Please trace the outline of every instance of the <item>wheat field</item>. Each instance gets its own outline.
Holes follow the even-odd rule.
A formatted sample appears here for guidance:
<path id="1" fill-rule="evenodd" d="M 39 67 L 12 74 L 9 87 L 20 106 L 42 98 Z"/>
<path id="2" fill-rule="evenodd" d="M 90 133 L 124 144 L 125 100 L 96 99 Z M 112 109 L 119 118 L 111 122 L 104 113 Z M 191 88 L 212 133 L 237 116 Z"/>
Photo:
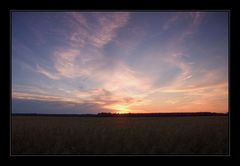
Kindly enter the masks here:
<path id="1" fill-rule="evenodd" d="M 116 117 L 52 117 L 30 116 L 17 116 L 12 118 L 11 135 L 11 155 L 68 155 L 66 154 L 74 155 L 197 155 L 201 154 L 206 155 L 227 155 L 229 142 L 228 131 L 228 116 L 190 117 L 151 117 L 146 118 Z"/>

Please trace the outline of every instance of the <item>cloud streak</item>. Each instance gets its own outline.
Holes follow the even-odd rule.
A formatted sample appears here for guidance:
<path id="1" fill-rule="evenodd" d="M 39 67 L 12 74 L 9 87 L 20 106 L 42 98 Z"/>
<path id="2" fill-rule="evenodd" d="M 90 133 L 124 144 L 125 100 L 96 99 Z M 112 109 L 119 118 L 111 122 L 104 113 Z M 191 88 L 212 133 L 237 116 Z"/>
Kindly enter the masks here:
<path id="1" fill-rule="evenodd" d="M 37 66 L 37 72 L 38 72 L 49 78 L 54 80 L 58 80 L 60 78 L 58 76 L 53 74 L 45 69 L 38 65 Z"/>
<path id="2" fill-rule="evenodd" d="M 75 13 L 70 13 L 70 16 L 78 23 L 75 28 L 77 30 L 71 35 L 70 39 L 73 43 L 73 45 L 83 46 L 86 43 L 90 43 L 94 46 L 98 48 L 102 48 L 102 47 L 110 42 L 117 34 L 118 29 L 125 26 L 130 18 L 130 14 L 126 12 L 115 12 L 110 14 L 106 13 L 92 13 L 92 17 L 93 15 L 97 24 L 90 24 L 84 16 L 83 14 L 74 12 Z"/>

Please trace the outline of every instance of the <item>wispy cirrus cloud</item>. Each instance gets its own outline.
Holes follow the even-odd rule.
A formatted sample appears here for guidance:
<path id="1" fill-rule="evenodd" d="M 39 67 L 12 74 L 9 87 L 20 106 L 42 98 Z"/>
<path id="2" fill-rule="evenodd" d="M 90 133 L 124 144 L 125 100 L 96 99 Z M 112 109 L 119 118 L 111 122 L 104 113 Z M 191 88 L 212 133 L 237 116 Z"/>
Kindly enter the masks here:
<path id="1" fill-rule="evenodd" d="M 13 91 L 12 93 L 12 97 L 15 99 L 33 100 L 46 101 L 64 101 L 64 99 L 62 97 L 50 95 L 37 93 L 35 92 L 21 92 Z"/>
<path id="2" fill-rule="evenodd" d="M 194 34 L 194 33 L 198 28 L 202 22 L 205 15 L 205 13 L 203 12 L 192 12 L 191 11 L 190 16 L 191 21 L 188 27 L 184 33 L 183 32 L 182 38 L 184 38 L 193 34 Z"/>
<path id="3" fill-rule="evenodd" d="M 68 50 L 65 51 L 65 50 L 56 51 L 54 55 L 54 66 L 57 71 L 59 74 L 60 75 L 69 78 L 76 77 L 80 75 L 77 73 L 81 72 L 77 70 L 75 63 L 75 61 L 79 53 L 80 53 L 79 50 L 72 49 L 68 49 Z"/>
<path id="4" fill-rule="evenodd" d="M 166 30 L 173 29 L 177 27 L 184 22 L 186 24 L 178 31 L 182 32 L 177 35 L 175 40 L 170 40 L 173 41 L 175 42 L 173 43 L 179 44 L 188 39 L 188 37 L 190 37 L 196 33 L 199 27 L 204 20 L 205 14 L 206 16 L 205 12 L 176 12 L 176 13 L 171 16 L 171 17 L 167 19 L 165 23 L 163 24 L 162 29 L 166 31 Z"/>
<path id="5" fill-rule="evenodd" d="M 171 17 L 164 23 L 162 28 L 164 29 L 162 30 L 167 30 L 172 26 L 173 26 L 178 22 L 181 17 L 177 14 Z"/>
<path id="6" fill-rule="evenodd" d="M 92 15 L 94 18 L 96 22 L 96 24 L 89 23 L 87 19 L 85 18 L 84 14 L 80 13 L 73 12 L 73 13 L 68 14 L 78 23 L 73 26 L 75 30 L 70 37 L 70 41 L 73 41 L 72 45 L 77 46 L 82 46 L 86 43 L 88 43 L 98 48 L 101 48 L 108 43 L 116 36 L 118 29 L 126 25 L 131 15 L 127 12 L 123 12 L 103 13 L 94 13 L 93 11 Z"/>
<path id="7" fill-rule="evenodd" d="M 90 37 L 90 41 L 92 41 L 96 47 L 100 48 L 111 41 L 116 35 L 116 31 L 120 28 L 124 26 L 125 26 L 129 19 L 129 13 L 123 12 L 124 13 L 118 12 L 116 12 L 111 15 L 105 16 L 99 16 L 97 20 L 98 21 L 100 26 L 98 31 L 94 34 L 96 35 Z"/>
<path id="8" fill-rule="evenodd" d="M 223 83 L 218 83 L 211 85 L 204 85 L 197 87 L 183 87 L 185 86 L 180 87 L 176 85 L 174 85 L 167 87 L 161 88 L 149 94 L 147 98 L 152 98 L 147 105 L 142 105 L 142 106 L 145 110 L 150 111 L 155 108 L 156 109 L 168 112 L 168 111 L 173 112 L 183 112 L 181 111 L 188 112 L 197 111 L 202 112 L 200 111 L 221 112 L 226 112 L 228 104 L 227 103 L 228 99 L 228 95 L 227 91 L 228 87 L 227 82 L 221 82 Z M 155 97 L 158 96 L 159 94 L 159 97 Z"/>
<path id="9" fill-rule="evenodd" d="M 52 60 L 57 73 L 51 72 L 47 70 L 42 67 L 37 66 L 37 71 L 43 74 L 51 79 L 56 79 L 61 77 L 70 78 L 75 78 L 83 76 L 88 76 L 95 72 L 97 67 L 99 71 L 99 66 L 103 66 L 105 62 L 104 55 L 101 53 L 104 45 L 108 44 L 117 34 L 118 29 L 126 25 L 130 17 L 130 14 L 126 12 L 102 13 L 91 13 L 91 15 L 95 20 L 97 24 L 92 24 L 86 17 L 83 13 L 75 12 L 68 12 L 69 19 L 70 25 L 73 31 L 69 33 L 68 41 L 71 43 L 65 48 L 57 48 L 53 53 Z M 89 49 L 89 45 L 95 46 L 90 48 Z"/>
<path id="10" fill-rule="evenodd" d="M 49 71 L 37 64 L 37 72 L 38 72 L 44 75 L 49 78 L 54 80 L 58 80 L 59 79 L 59 75 L 58 77 L 57 75 L 52 73 L 52 72 Z"/>
<path id="11" fill-rule="evenodd" d="M 148 90 L 150 85 L 143 79 L 133 71 L 129 69 L 126 65 L 120 64 L 114 68 L 110 68 L 114 70 L 112 71 L 93 70 L 93 73 L 89 73 L 88 77 L 91 79 L 96 80 L 100 83 L 99 88 L 83 89 L 76 90 L 74 91 L 68 92 L 67 89 L 63 89 L 59 90 L 53 87 L 53 90 L 57 93 L 54 95 L 49 95 L 49 91 L 43 91 L 36 87 L 31 89 L 24 87 L 20 88 L 24 91 L 19 91 L 19 88 L 15 90 L 13 92 L 13 98 L 29 100 L 54 101 L 60 101 L 64 102 L 67 101 L 77 103 L 86 103 L 86 102 L 98 104 L 103 106 L 107 106 L 118 103 L 129 105 L 142 101 L 142 93 Z M 59 77 L 64 75 L 53 75 L 53 77 L 51 73 L 46 72 L 40 68 L 38 69 L 51 79 L 55 80 L 55 77 Z M 74 74 L 81 74 L 79 73 L 68 73 L 72 70 L 66 72 L 67 76 Z M 74 75 L 75 79 L 77 75 Z M 70 92 L 71 94 L 69 97 Z"/>

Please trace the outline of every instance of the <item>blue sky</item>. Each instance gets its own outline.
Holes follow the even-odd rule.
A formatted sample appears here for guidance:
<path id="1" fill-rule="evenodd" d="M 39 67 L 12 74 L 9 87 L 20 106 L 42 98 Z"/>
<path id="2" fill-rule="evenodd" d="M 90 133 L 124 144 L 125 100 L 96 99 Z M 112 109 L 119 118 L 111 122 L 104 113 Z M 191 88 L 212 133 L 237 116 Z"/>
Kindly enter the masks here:
<path id="1" fill-rule="evenodd" d="M 115 112 L 121 113 L 132 112 L 209 112 L 228 112 L 228 12 L 223 12 L 12 12 L 12 113 L 84 113 Z"/>

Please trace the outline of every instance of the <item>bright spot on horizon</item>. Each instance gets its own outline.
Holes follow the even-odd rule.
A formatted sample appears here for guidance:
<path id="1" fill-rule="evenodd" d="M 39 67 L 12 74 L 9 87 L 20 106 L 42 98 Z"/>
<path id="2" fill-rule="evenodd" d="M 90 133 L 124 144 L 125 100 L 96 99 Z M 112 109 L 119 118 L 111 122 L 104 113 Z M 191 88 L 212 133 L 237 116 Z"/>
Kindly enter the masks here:
<path id="1" fill-rule="evenodd" d="M 28 12 L 12 11 L 12 113 L 20 113 L 93 114 L 101 112 L 134 113 L 177 112 L 215 112 L 224 113 L 228 112 L 228 17 L 228 12 L 199 12 L 195 11 L 183 12 Z"/>
<path id="2" fill-rule="evenodd" d="M 117 105 L 119 104 L 110 106 L 110 108 L 117 111 L 116 113 L 122 114 L 126 113 L 130 113 L 131 111 L 131 109 L 130 111 L 128 107 L 123 105 Z"/>

